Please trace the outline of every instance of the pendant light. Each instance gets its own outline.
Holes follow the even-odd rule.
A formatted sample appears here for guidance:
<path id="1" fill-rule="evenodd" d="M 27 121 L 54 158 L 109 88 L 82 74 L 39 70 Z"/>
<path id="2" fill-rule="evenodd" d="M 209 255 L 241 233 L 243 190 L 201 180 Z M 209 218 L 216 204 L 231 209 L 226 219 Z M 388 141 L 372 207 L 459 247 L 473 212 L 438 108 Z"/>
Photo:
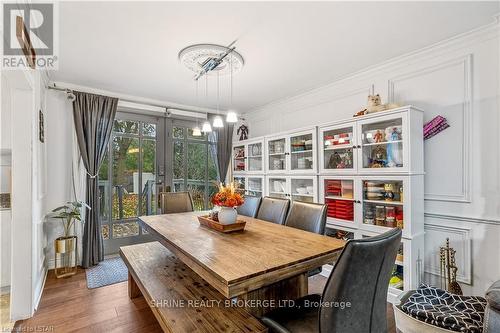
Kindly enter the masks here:
<path id="1" fill-rule="evenodd" d="M 234 123 L 238 122 L 238 118 L 236 113 L 233 111 L 228 111 L 226 118 L 226 122 L 230 123 Z"/>
<path id="2" fill-rule="evenodd" d="M 201 131 L 205 133 L 213 132 L 212 131 L 212 129 L 210 123 L 207 121 L 206 120 L 203 124 L 202 129 Z"/>
<path id="3" fill-rule="evenodd" d="M 232 59 L 229 59 L 230 67 L 230 104 L 232 107 L 233 103 L 233 72 Z M 227 112 L 226 118 L 226 122 L 229 123 L 234 123 L 238 122 L 238 118 L 236 112 L 231 110 Z"/>
<path id="4" fill-rule="evenodd" d="M 202 135 L 201 131 L 199 127 L 198 120 L 198 118 L 196 118 L 196 125 L 192 130 L 192 136 L 195 137 L 201 137 Z M 196 80 L 196 103 L 199 104 L 199 100 L 198 87 L 198 80 Z"/>
<path id="5" fill-rule="evenodd" d="M 224 125 L 222 119 L 219 114 L 219 95 L 220 91 L 219 82 L 219 72 L 217 72 L 217 114 L 214 119 L 213 123 L 213 127 L 216 128 L 222 128 Z"/>

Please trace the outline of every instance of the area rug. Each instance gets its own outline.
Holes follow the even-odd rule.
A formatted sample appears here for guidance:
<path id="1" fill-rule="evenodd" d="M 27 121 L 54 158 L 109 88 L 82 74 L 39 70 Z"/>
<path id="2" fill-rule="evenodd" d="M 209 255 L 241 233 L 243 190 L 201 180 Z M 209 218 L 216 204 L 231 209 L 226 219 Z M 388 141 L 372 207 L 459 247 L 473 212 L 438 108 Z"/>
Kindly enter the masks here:
<path id="1" fill-rule="evenodd" d="M 125 281 L 128 279 L 128 270 L 126 266 L 121 257 L 114 257 L 105 260 L 101 262 L 97 265 L 90 268 L 86 269 L 87 286 L 90 289 L 97 288 Z"/>

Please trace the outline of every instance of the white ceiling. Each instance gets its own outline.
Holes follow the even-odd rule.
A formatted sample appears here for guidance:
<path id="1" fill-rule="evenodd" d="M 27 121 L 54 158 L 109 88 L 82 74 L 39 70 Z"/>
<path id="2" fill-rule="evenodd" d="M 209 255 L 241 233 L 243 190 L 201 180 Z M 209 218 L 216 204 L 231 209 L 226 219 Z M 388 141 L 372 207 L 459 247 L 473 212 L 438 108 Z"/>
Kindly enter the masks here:
<path id="1" fill-rule="evenodd" d="M 191 44 L 206 43 L 228 44 L 237 38 L 236 48 L 245 58 L 245 67 L 234 78 L 234 108 L 243 112 L 284 97 L 290 96 L 391 58 L 423 47 L 492 21 L 494 14 L 499 12 L 499 2 L 314 2 L 182 2 L 61 2 L 60 7 L 60 44 L 59 71 L 53 73 L 51 79 L 127 94 L 191 105 L 215 107 L 215 78 L 209 81 L 209 100 L 204 98 L 204 82 L 200 86 L 200 96 L 197 103 L 193 75 L 179 63 L 177 56 L 181 49 Z M 229 85 L 227 78 L 221 80 L 221 107 L 228 108 Z"/>

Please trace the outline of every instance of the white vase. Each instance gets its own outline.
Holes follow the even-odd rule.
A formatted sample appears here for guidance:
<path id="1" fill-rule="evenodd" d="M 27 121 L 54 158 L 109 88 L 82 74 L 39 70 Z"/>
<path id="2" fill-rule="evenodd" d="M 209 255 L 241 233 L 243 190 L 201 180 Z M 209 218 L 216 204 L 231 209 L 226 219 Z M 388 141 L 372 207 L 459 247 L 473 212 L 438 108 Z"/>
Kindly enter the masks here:
<path id="1" fill-rule="evenodd" d="M 237 214 L 237 212 L 235 208 L 231 207 L 221 207 L 220 211 L 218 213 L 218 219 L 221 224 L 231 224 L 236 222 Z"/>

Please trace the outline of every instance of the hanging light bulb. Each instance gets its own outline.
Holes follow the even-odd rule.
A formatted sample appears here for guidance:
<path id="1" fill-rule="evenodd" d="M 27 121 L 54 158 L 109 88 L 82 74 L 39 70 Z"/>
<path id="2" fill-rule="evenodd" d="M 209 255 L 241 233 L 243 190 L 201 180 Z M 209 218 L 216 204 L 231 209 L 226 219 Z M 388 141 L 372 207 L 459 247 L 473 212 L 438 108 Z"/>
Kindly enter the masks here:
<path id="1" fill-rule="evenodd" d="M 197 137 L 202 136 L 201 130 L 200 130 L 199 126 L 197 126 L 193 128 L 192 136 Z"/>
<path id="2" fill-rule="evenodd" d="M 230 123 L 234 123 L 238 122 L 238 118 L 236 112 L 233 111 L 229 111 L 226 116 L 226 122 Z"/>
<path id="3" fill-rule="evenodd" d="M 202 132 L 206 133 L 211 132 L 212 132 L 212 129 L 210 123 L 207 121 L 206 120 L 203 124 L 202 128 Z"/>
<path id="4" fill-rule="evenodd" d="M 213 123 L 213 127 L 216 128 L 220 128 L 224 126 L 223 124 L 223 120 L 222 119 L 218 114 L 214 119 Z"/>

